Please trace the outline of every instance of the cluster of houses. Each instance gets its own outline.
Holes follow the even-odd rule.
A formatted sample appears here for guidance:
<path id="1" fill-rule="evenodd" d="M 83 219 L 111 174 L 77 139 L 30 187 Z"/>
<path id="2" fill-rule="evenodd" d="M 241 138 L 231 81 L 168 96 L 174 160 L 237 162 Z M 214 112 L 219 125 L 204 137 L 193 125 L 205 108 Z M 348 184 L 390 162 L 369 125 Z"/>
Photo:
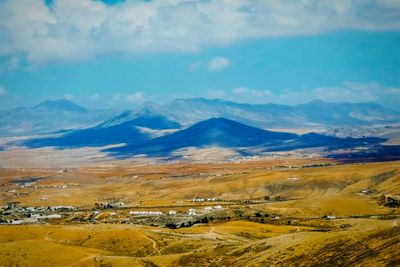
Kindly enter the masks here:
<path id="1" fill-rule="evenodd" d="M 19 204 L 19 202 L 8 202 L 6 207 L 5 208 L 6 211 L 11 211 L 26 212 L 30 213 L 29 212 L 33 213 L 36 212 L 55 211 L 72 211 L 77 209 L 76 207 L 72 206 L 51 206 L 43 207 L 45 206 L 37 207 L 26 207 L 18 206 Z"/>
<path id="2" fill-rule="evenodd" d="M 129 215 L 146 216 L 161 216 L 166 215 L 173 216 L 177 215 L 177 211 L 173 210 L 169 210 L 168 213 L 165 214 L 161 211 L 145 211 L 139 210 L 141 211 L 131 211 L 128 213 Z M 214 210 L 222 209 L 222 207 L 221 205 L 217 205 L 213 207 L 206 207 L 204 208 L 204 212 L 208 212 Z M 193 208 L 189 208 L 186 213 L 189 216 L 197 216 L 198 214 L 197 210 Z"/>
<path id="3" fill-rule="evenodd" d="M 205 201 L 210 202 L 214 202 L 218 200 L 217 198 L 205 198 L 197 197 L 193 199 L 192 202 L 207 202 Z"/>
<path id="4" fill-rule="evenodd" d="M 164 215 L 164 213 L 160 211 L 131 211 L 127 214 L 132 215 L 136 215 L 153 216 L 160 216 Z M 167 214 L 170 216 L 174 216 L 177 215 L 177 211 L 173 210 L 169 210 Z"/>
<path id="5" fill-rule="evenodd" d="M 49 219 L 58 219 L 62 218 L 62 214 L 53 213 L 49 214 L 49 212 L 60 211 L 68 211 L 77 209 L 71 206 L 63 206 L 41 207 L 24 207 L 18 206 L 19 202 L 8 202 L 6 207 L 3 208 L 2 216 L 3 214 L 6 217 L 0 218 L 0 224 L 13 224 L 11 225 L 19 224 L 31 224 L 40 223 L 44 222 Z"/>

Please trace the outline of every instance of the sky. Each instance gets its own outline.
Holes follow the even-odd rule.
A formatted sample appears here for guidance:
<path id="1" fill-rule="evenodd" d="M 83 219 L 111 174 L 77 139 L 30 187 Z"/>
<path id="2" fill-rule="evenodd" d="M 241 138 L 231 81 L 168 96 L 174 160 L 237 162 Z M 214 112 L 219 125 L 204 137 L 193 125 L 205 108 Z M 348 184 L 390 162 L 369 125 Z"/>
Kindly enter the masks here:
<path id="1" fill-rule="evenodd" d="M 176 98 L 204 97 L 259 104 L 266 103 L 298 104 L 317 99 L 334 102 L 375 102 L 400 110 L 400 1 L 396 0 L 251 0 L 165 0 L 159 1 L 121 0 L 0 0 L 0 109 L 35 105 L 44 100 L 65 98 L 90 108 L 133 108 L 148 100 L 161 104 Z"/>

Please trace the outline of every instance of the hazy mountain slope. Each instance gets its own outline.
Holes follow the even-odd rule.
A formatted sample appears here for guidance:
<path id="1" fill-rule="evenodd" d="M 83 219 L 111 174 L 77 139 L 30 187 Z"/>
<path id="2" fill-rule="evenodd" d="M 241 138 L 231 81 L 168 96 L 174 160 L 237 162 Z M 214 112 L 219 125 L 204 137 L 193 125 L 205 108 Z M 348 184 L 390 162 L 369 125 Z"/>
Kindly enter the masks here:
<path id="1" fill-rule="evenodd" d="M 106 121 L 99 126 L 104 127 L 112 126 L 128 122 L 135 125 L 142 127 L 159 130 L 168 129 L 176 129 L 181 127 L 181 125 L 175 121 L 163 116 L 163 112 L 161 108 L 157 105 L 152 103 L 147 102 L 135 110 L 123 112 L 123 113 Z"/>
<path id="2" fill-rule="evenodd" d="M 250 125 L 259 127 L 274 126 L 290 126 L 305 122 L 303 118 L 298 115 L 292 108 L 293 107 L 285 105 L 269 104 L 259 105 L 238 103 L 217 99 L 212 100 L 200 98 L 196 98 L 194 99 L 176 99 L 162 106 L 165 110 L 165 113 L 170 115 L 182 124 L 191 124 L 214 117 L 221 117 L 233 120 Z"/>
<path id="3" fill-rule="evenodd" d="M 55 101 L 46 101 L 36 106 L 29 108 L 18 108 L 0 111 L 0 136 L 23 135 L 52 132 L 64 129 L 68 129 L 81 127 L 85 127 L 96 124 L 103 121 L 111 118 L 121 112 L 117 110 L 89 110 L 73 103 L 67 100 L 57 100 Z"/>
<path id="4" fill-rule="evenodd" d="M 191 124 L 214 117 L 222 117 L 234 120 L 250 125 L 263 128 L 270 127 L 299 127 L 322 126 L 339 126 L 348 125 L 352 126 L 361 125 L 387 124 L 400 123 L 400 112 L 372 103 L 362 103 L 358 104 L 348 103 L 331 103 L 319 100 L 312 101 L 305 104 L 291 106 L 289 105 L 267 104 L 254 105 L 250 104 L 244 104 L 216 99 L 211 100 L 200 98 L 193 99 L 177 99 L 158 107 L 158 112 L 183 124 Z"/>
<path id="5" fill-rule="evenodd" d="M 362 125 L 375 124 L 394 123 L 400 121 L 400 113 L 396 111 L 374 103 L 360 103 L 356 104 L 350 103 L 331 103 L 319 100 L 315 100 L 308 103 L 295 106 L 296 112 L 304 117 L 307 121 L 318 124 L 329 125 Z"/>

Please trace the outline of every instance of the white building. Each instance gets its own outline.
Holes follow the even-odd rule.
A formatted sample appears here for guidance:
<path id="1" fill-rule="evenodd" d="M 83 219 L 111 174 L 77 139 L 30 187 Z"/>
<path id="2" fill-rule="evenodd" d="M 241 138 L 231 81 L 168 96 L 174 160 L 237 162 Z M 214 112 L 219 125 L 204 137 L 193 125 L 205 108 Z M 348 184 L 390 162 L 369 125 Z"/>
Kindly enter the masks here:
<path id="1" fill-rule="evenodd" d="M 170 215 L 176 215 L 177 213 L 175 210 L 171 210 L 167 213 Z"/>
<path id="2" fill-rule="evenodd" d="M 163 212 L 159 211 L 131 211 L 127 214 L 132 215 L 154 215 L 158 216 L 163 215 Z"/>

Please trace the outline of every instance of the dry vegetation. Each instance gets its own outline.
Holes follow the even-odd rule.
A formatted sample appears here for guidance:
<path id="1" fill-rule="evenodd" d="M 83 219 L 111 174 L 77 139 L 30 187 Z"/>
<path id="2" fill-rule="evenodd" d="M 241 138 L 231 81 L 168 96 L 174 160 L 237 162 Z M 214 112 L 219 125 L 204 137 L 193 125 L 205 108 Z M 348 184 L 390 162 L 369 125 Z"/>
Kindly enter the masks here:
<path id="1" fill-rule="evenodd" d="M 46 224 L 18 225 L 0 225 L 0 266 L 11 266 L 225 266 L 400 266 L 400 227 L 399 208 L 386 206 L 382 196 L 398 197 L 400 193 L 400 162 L 337 165 L 324 159 L 283 160 L 246 161 L 241 163 L 198 164 L 178 164 L 147 166 L 101 166 L 81 167 L 62 172 L 57 169 L 0 169 L 0 206 L 12 201 L 19 201 L 21 206 L 36 206 L 71 205 L 79 208 L 79 214 L 88 214 L 96 210 L 94 203 L 116 200 L 129 204 L 131 208 L 104 210 L 97 217 L 99 221 L 82 223 L 72 220 L 70 215 Z M 152 226 L 148 223 L 140 224 L 135 220 L 127 221 L 123 224 L 106 221 L 112 211 L 122 218 L 131 210 L 138 209 L 185 212 L 190 208 L 202 209 L 209 205 L 222 205 L 222 210 L 198 214 L 199 222 L 189 227 L 170 229 L 162 225 Z M 28 178 L 39 178 L 33 187 L 19 188 L 17 182 Z M 194 197 L 217 198 L 211 203 L 195 203 L 191 201 Z M 317 166 L 322 163 L 333 164 L 328 166 Z"/>

